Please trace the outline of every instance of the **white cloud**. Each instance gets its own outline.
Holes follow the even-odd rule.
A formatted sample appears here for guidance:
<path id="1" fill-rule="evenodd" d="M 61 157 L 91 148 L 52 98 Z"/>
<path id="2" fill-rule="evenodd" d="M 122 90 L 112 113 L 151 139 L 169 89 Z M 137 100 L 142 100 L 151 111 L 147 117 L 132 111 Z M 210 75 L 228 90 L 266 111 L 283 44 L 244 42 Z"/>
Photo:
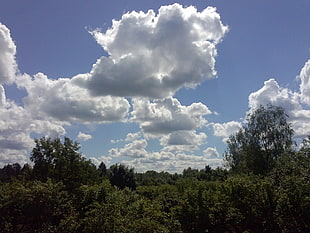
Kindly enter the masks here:
<path id="1" fill-rule="evenodd" d="M 63 78 L 55 80 L 48 79 L 48 77 L 42 73 L 38 73 L 32 79 L 29 75 L 25 75 L 18 77 L 18 88 L 25 88 L 28 94 L 23 100 L 25 107 L 30 111 L 35 112 L 43 118 L 52 118 L 56 120 L 65 122 L 92 123 L 102 123 L 114 121 L 124 121 L 130 106 L 126 99 L 119 97 L 104 96 L 102 97 L 94 97 L 90 96 L 87 90 L 76 85 L 76 80 L 74 79 Z"/>
<path id="2" fill-rule="evenodd" d="M 3 107 L 6 103 L 6 99 L 5 90 L 1 84 L 0 87 L 0 107 Z"/>
<path id="3" fill-rule="evenodd" d="M 148 136 L 154 137 L 159 136 L 166 135 L 175 131 L 190 131 L 198 129 L 205 126 L 207 120 L 203 117 L 206 115 L 211 114 L 211 112 L 205 104 L 199 103 L 194 103 L 188 106 L 183 106 L 177 99 L 173 98 L 168 98 L 160 100 L 156 100 L 152 101 L 146 99 L 140 98 L 136 98 L 132 100 L 133 107 L 132 116 L 131 120 L 139 123 L 144 133 Z"/>
<path id="4" fill-rule="evenodd" d="M 31 133 L 42 134 L 43 136 L 47 136 L 54 137 L 65 134 L 65 131 L 62 125 L 61 125 L 56 122 L 51 122 L 46 119 L 40 119 L 40 117 L 37 117 L 35 113 L 27 111 L 27 109 L 17 105 L 11 101 L 6 101 L 5 105 L 0 107 L 0 161 L 4 161 L 7 163 L 11 163 L 16 162 L 23 163 L 27 161 L 26 153 L 28 154 L 34 145 L 34 141 L 31 137 Z"/>
<path id="5" fill-rule="evenodd" d="M 0 58 L 0 84 L 4 84 L 5 83 L 7 84 L 12 83 L 13 79 L 14 80 L 16 72 L 17 72 L 17 68 L 16 59 L 15 61 L 16 48 L 15 44 L 12 39 L 10 34 L 10 30 L 4 25 L 0 23 L 0 49 L 1 53 Z"/>
<path id="6" fill-rule="evenodd" d="M 300 73 L 299 77 L 301 81 L 300 87 L 301 97 L 302 101 L 308 105 L 310 106 L 310 60 L 308 60 L 305 64 Z"/>
<path id="7" fill-rule="evenodd" d="M 288 112 L 291 112 L 296 110 L 300 110 L 301 108 L 299 101 L 299 96 L 297 93 L 293 92 L 289 89 L 280 87 L 275 79 L 270 79 L 266 81 L 265 81 L 263 87 L 257 91 L 250 94 L 249 97 L 249 105 L 250 109 L 254 109 L 259 107 L 260 105 L 264 105 L 271 104 L 284 107 Z"/>
<path id="8" fill-rule="evenodd" d="M 25 112 L 23 108 L 16 106 L 12 101 L 7 101 L 4 105 L 0 106 L 0 166 L 4 164 L 9 163 L 18 162 L 22 164 L 27 161 L 26 153 L 31 149 L 34 143 L 29 134 L 34 124 L 29 118 L 27 113 Z"/>
<path id="9" fill-rule="evenodd" d="M 124 148 L 119 149 L 117 148 L 113 148 L 110 150 L 109 151 L 110 156 L 113 157 L 125 157 L 134 158 L 145 157 L 147 154 L 146 148 L 148 144 L 146 140 L 144 139 L 139 139 L 141 140 L 136 140 L 130 143 L 126 144 Z"/>
<path id="10" fill-rule="evenodd" d="M 206 143 L 207 134 L 203 133 L 197 133 L 194 131 L 189 131 L 181 130 L 179 131 L 175 131 L 167 135 L 162 137 L 160 140 L 162 146 L 164 146 L 164 151 L 193 151 L 198 149 L 202 144 Z"/>
<path id="11" fill-rule="evenodd" d="M 10 162 L 27 161 L 25 154 L 29 154 L 33 143 L 32 135 L 55 137 L 67 134 L 64 127 L 74 122 L 84 124 L 99 124 L 118 121 L 127 121 L 129 111 L 131 106 L 125 97 L 130 96 L 156 98 L 169 97 L 165 99 L 152 101 L 135 98 L 133 102 L 133 111 L 130 120 L 140 124 L 142 132 L 135 134 L 128 134 L 125 141 L 130 142 L 121 149 L 111 149 L 110 153 L 114 158 L 123 156 L 140 160 L 150 158 L 162 161 L 173 155 L 168 151 L 175 147 L 179 151 L 194 149 L 203 144 L 206 137 L 205 133 L 197 133 L 197 129 L 203 127 L 207 122 L 204 116 L 212 112 L 203 103 L 194 103 L 188 106 L 182 106 L 177 99 L 171 97 L 178 90 L 183 87 L 195 87 L 206 79 L 216 77 L 215 66 L 216 46 L 222 39 L 228 28 L 222 24 L 220 17 L 215 8 L 209 7 L 199 13 L 194 7 L 183 7 L 177 4 L 160 8 L 157 15 L 151 9 L 148 13 L 138 12 L 125 13 L 120 21 L 114 20 L 112 26 L 107 32 L 103 33 L 98 30 L 91 32 L 97 41 L 109 53 L 109 57 L 99 58 L 89 73 L 77 75 L 71 78 L 50 79 L 41 72 L 33 76 L 19 73 L 15 57 L 16 47 L 9 30 L 6 26 L 0 23 L 0 133 L 0 161 Z M 27 91 L 20 107 L 13 101 L 6 99 L 5 90 L 2 84 L 10 84 L 15 82 L 18 88 Z M 165 136 L 161 142 L 166 151 L 150 153 L 146 151 L 147 143 L 146 139 L 139 139 L 144 132 L 144 136 L 160 137 Z M 91 135 L 80 132 L 78 136 L 80 140 L 91 140 Z M 106 161 L 111 161 L 112 157 L 108 156 Z"/>
<path id="12" fill-rule="evenodd" d="M 140 136 L 141 138 L 141 132 L 136 132 L 138 133 L 128 133 L 126 137 L 125 141 L 133 141 L 139 138 Z"/>
<path id="13" fill-rule="evenodd" d="M 249 99 L 249 108 L 254 109 L 261 105 L 266 106 L 264 105 L 271 104 L 283 107 L 286 111 L 289 117 L 288 120 L 292 125 L 295 132 L 295 137 L 299 138 L 303 138 L 310 134 L 310 110 L 306 108 L 302 105 L 302 101 L 308 101 L 307 80 L 307 76 L 309 72 L 307 70 L 309 65 L 307 62 L 302 70 L 300 77 L 302 81 L 301 84 L 301 93 L 294 92 L 286 88 L 280 87 L 278 83 L 274 79 L 270 79 L 264 83 L 263 87 L 257 91 L 250 94 Z"/>
<path id="14" fill-rule="evenodd" d="M 223 138 L 223 142 L 226 142 L 230 135 L 235 134 L 242 126 L 240 122 L 234 121 L 229 121 L 231 122 L 221 123 L 210 123 L 210 126 L 212 126 L 214 132 L 214 136 L 220 137 Z"/>
<path id="15" fill-rule="evenodd" d="M 92 139 L 92 135 L 83 133 L 81 132 L 79 132 L 77 137 L 79 140 L 86 141 Z"/>
<path id="16" fill-rule="evenodd" d="M 113 157 L 106 156 L 102 156 L 98 158 L 96 157 L 90 157 L 90 159 L 92 162 L 93 163 L 98 167 L 99 166 L 102 161 L 106 166 L 108 169 L 108 166 L 113 165 L 111 164 L 112 158 Z"/>
<path id="17" fill-rule="evenodd" d="M 148 152 L 147 150 L 148 142 L 144 139 L 140 139 L 127 144 L 122 148 L 114 148 L 109 151 L 109 157 L 121 159 L 120 162 L 127 165 L 132 166 L 139 171 L 154 170 L 158 171 L 181 172 L 188 167 L 201 169 L 208 165 L 214 168 L 222 165 L 222 159 L 218 157 L 220 156 L 215 148 L 209 148 L 205 150 L 202 156 L 191 154 L 191 150 L 187 151 L 186 146 L 189 148 L 194 149 L 194 145 L 173 145 L 164 146 L 161 151 L 157 152 Z M 200 135 L 196 135 L 196 137 L 205 137 Z"/>
<path id="18" fill-rule="evenodd" d="M 189 167 L 199 169 L 203 169 L 207 164 L 213 168 L 222 166 L 223 162 L 222 158 L 209 158 L 205 156 L 200 156 L 189 154 L 179 153 L 175 153 L 164 151 L 160 152 L 150 153 L 145 157 L 141 158 L 137 158 L 129 161 L 127 160 L 122 161 L 122 163 L 126 164 L 135 168 L 137 168 L 137 171 L 145 171 L 149 170 L 162 171 L 168 171 L 172 173 L 176 172 L 181 173 L 185 169 Z"/>
<path id="19" fill-rule="evenodd" d="M 216 46 L 221 40 L 228 29 L 220 20 L 220 16 L 213 7 L 209 7 L 200 12 L 193 7 L 183 7 L 177 3 L 169 6 L 162 6 L 156 15 L 152 9 L 146 13 L 142 12 L 135 12 L 125 13 L 120 20 L 113 20 L 113 26 L 105 32 L 95 30 L 91 32 L 96 40 L 108 53 L 110 57 L 101 57 L 94 65 L 89 75 L 76 77 L 81 85 L 88 88 L 94 96 L 110 95 L 130 97 L 141 96 L 153 98 L 161 98 L 171 96 L 179 89 L 183 87 L 195 87 L 206 79 L 216 77 L 215 58 L 217 54 Z"/>
<path id="20" fill-rule="evenodd" d="M 65 130 L 61 124 L 42 118 L 40 115 L 41 109 L 36 109 L 39 111 L 32 111 L 26 107 L 17 105 L 14 101 L 7 100 L 5 94 L 5 89 L 1 84 L 10 84 L 13 82 L 17 82 L 17 77 L 18 69 L 15 58 L 16 51 L 16 47 L 11 37 L 9 29 L 4 25 L 0 23 L 0 52 L 1 50 L 0 58 L 0 159 L 1 163 L 11 163 L 15 162 L 24 163 L 28 161 L 26 156 L 34 145 L 34 141 L 31 137 L 31 133 L 41 134 L 52 137 L 65 134 Z M 36 103 L 37 99 L 33 101 Z"/>
<path id="21" fill-rule="evenodd" d="M 208 158 L 219 158 L 220 156 L 220 155 L 216 148 L 214 147 L 210 147 L 206 149 L 203 151 L 204 156 Z"/>
<path id="22" fill-rule="evenodd" d="M 0 149 L 0 167 L 2 167 L 8 164 L 16 163 L 17 162 L 22 165 L 23 164 L 27 163 L 29 161 L 26 156 L 27 150 L 23 150 L 17 149 L 18 150 L 12 149 L 7 149 L 4 148 Z"/>
<path id="23" fill-rule="evenodd" d="M 125 142 L 123 141 L 127 142 L 131 142 L 138 139 L 139 138 L 143 136 L 140 130 L 139 132 L 133 133 L 129 133 L 127 134 L 125 139 L 119 139 L 113 140 L 112 138 L 111 143 L 116 144 L 114 143 Z"/>

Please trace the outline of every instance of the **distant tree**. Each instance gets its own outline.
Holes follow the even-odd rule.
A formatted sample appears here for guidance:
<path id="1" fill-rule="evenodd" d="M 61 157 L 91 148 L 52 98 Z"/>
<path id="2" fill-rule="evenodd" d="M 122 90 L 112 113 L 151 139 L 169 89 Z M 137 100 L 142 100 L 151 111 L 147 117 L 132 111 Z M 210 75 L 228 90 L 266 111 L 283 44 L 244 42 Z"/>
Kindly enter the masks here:
<path id="1" fill-rule="evenodd" d="M 22 176 L 23 179 L 27 180 L 31 180 L 32 174 L 32 169 L 31 165 L 30 165 L 27 163 L 26 163 L 21 170 Z"/>
<path id="2" fill-rule="evenodd" d="M 2 168 L 0 170 L 0 181 L 4 182 L 8 182 L 11 181 L 12 178 L 16 178 L 22 173 L 20 164 L 18 163 L 13 163 L 15 164 L 10 164 L 6 165 Z"/>
<path id="3" fill-rule="evenodd" d="M 133 168 L 129 168 L 121 164 L 114 164 L 116 165 L 112 165 L 109 170 L 110 174 L 109 178 L 111 185 L 116 186 L 121 189 L 123 189 L 126 187 L 130 188 L 131 189 L 135 189 L 136 187 L 136 185 L 134 177 L 134 170 Z"/>
<path id="4" fill-rule="evenodd" d="M 287 120 L 287 116 L 283 108 L 271 105 L 267 105 L 267 107 L 261 106 L 254 111 L 248 114 L 247 119 L 247 124 L 240 129 L 236 134 L 231 136 L 227 142 L 228 144 L 228 148 L 224 156 L 229 167 L 235 171 L 252 172 L 258 174 L 266 174 L 274 167 L 275 163 L 283 154 L 292 152 L 294 144 L 293 138 L 293 130 Z"/>
<path id="5" fill-rule="evenodd" d="M 103 163 L 105 162 L 101 162 L 98 168 L 99 174 L 101 177 L 108 175 L 107 174 L 107 169 L 105 164 Z"/>
<path id="6" fill-rule="evenodd" d="M 184 169 L 182 173 L 184 178 L 188 178 L 193 177 L 197 178 L 199 173 L 198 169 L 193 169 L 190 167 L 186 168 L 188 169 Z"/>
<path id="7" fill-rule="evenodd" d="M 301 146 L 299 153 L 301 153 L 305 155 L 305 156 L 309 158 L 310 156 L 310 134 L 308 137 L 304 138 L 302 143 Z"/>
<path id="8" fill-rule="evenodd" d="M 206 165 L 204 171 L 204 172 L 208 174 L 212 172 L 212 168 L 208 165 Z"/>
<path id="9" fill-rule="evenodd" d="M 159 172 L 151 170 L 143 173 L 136 173 L 135 175 L 135 179 L 137 186 L 151 186 L 165 184 L 175 184 L 175 183 L 181 176 L 181 174 L 176 174 L 178 173 L 172 174 L 171 174 L 167 172 L 161 171 L 163 172 Z"/>

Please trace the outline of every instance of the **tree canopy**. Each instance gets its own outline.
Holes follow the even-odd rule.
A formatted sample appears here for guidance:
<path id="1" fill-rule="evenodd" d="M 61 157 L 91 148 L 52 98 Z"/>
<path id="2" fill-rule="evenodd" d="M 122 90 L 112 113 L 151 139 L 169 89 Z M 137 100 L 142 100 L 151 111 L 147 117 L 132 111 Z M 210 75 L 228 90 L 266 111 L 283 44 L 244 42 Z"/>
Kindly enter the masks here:
<path id="1" fill-rule="evenodd" d="M 99 178 L 99 174 L 96 167 L 92 162 L 81 155 L 78 151 L 80 147 L 79 144 L 66 137 L 65 137 L 63 142 L 58 138 L 54 139 L 48 138 L 43 137 L 43 138 L 34 140 L 36 144 L 32 151 L 30 159 L 34 162 L 33 173 L 34 178 L 42 181 L 46 181 L 48 177 L 56 181 L 62 181 L 69 190 L 77 188 L 82 184 L 86 184 L 90 182 Z"/>
<path id="2" fill-rule="evenodd" d="M 207 165 L 201 170 L 189 167 L 180 174 L 171 174 L 167 172 L 148 171 L 143 173 L 136 173 L 134 169 L 121 164 L 116 164 L 107 168 L 103 162 L 97 167 L 78 152 L 79 144 L 67 138 L 62 139 L 38 138 L 31 154 L 32 165 L 26 164 L 22 167 L 18 164 L 9 164 L 0 169 L 0 233 L 35 232 L 60 233 L 64 232 L 81 233 L 95 232 L 118 233 L 141 232 L 145 233 L 164 232 L 170 233 L 235 232 L 252 232 L 256 233 L 269 232 L 281 233 L 286 232 L 310 232 L 310 137 L 306 138 L 300 146 L 294 149 L 293 132 L 286 120 L 284 109 L 273 106 L 266 106 L 249 113 L 246 125 L 230 138 L 225 156 L 230 169 L 212 168 Z"/>

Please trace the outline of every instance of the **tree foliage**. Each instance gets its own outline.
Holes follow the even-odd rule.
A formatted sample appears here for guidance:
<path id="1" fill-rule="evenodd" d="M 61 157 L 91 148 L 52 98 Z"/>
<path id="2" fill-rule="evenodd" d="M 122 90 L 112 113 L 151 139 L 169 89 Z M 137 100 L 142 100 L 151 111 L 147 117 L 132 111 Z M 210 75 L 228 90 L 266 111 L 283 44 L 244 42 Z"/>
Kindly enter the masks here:
<path id="1" fill-rule="evenodd" d="M 67 192 L 63 190 L 63 185 L 60 183 L 53 183 L 49 178 L 46 182 L 36 181 L 23 183 L 25 182 L 16 181 L 2 185 L 0 189 L 0 226 L 1 232 L 30 232 L 75 232 L 77 228 L 77 214 L 73 208 L 73 204 Z"/>
<path id="2" fill-rule="evenodd" d="M 134 169 L 120 164 L 116 164 L 107 169 L 105 164 L 101 163 L 98 168 L 78 152 L 79 145 L 66 137 L 63 142 L 59 139 L 50 139 L 42 138 L 37 141 L 30 157 L 34 163 L 33 169 L 30 165 L 9 164 L 0 169 L 0 232 L 8 233 L 15 232 L 75 232 L 108 232 L 122 233 L 133 232 L 172 232 L 194 233 L 211 232 L 310 232 L 310 137 L 305 139 L 299 149 L 293 150 L 292 131 L 287 123 L 283 109 L 271 106 L 266 108 L 262 107 L 248 115 L 248 123 L 236 134 L 231 136 L 228 145 L 228 150 L 225 155 L 231 169 L 218 168 L 214 169 L 208 166 L 200 170 L 193 168 L 184 169 L 183 174 L 170 174 L 166 172 L 148 171 L 144 173 L 135 173 Z"/>
<path id="3" fill-rule="evenodd" d="M 130 188 L 131 189 L 135 189 L 136 187 L 134 174 L 134 170 L 133 168 L 129 168 L 121 164 L 114 164 L 116 165 L 112 165 L 109 170 L 110 174 L 109 178 L 111 184 L 116 186 L 121 189 L 123 189 L 126 187 Z"/>

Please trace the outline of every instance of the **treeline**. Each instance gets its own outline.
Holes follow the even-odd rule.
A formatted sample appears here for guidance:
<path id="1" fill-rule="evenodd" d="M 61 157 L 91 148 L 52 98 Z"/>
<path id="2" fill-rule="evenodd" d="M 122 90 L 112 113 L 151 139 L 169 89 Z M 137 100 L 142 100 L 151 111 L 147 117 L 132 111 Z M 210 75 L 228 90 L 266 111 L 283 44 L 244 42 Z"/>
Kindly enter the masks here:
<path id="1" fill-rule="evenodd" d="M 0 232 L 139 232 L 143 233 L 154 232 L 293 232 L 310 232 L 310 137 L 306 138 L 298 148 L 293 140 L 293 131 L 287 121 L 284 109 L 273 106 L 259 108 L 248 115 L 247 122 L 240 131 L 229 138 L 227 149 L 224 155 L 226 164 L 224 168 L 213 169 L 208 166 L 201 170 L 190 168 L 186 169 L 180 174 L 171 174 L 167 172 L 148 171 L 144 173 L 136 173 L 134 169 L 121 164 L 115 164 L 108 168 L 103 162 L 97 167 L 78 152 L 80 145 L 66 137 L 63 141 L 58 139 L 43 138 L 35 140 L 35 145 L 30 156 L 33 166 L 27 165 L 9 164 L 0 169 Z"/>

